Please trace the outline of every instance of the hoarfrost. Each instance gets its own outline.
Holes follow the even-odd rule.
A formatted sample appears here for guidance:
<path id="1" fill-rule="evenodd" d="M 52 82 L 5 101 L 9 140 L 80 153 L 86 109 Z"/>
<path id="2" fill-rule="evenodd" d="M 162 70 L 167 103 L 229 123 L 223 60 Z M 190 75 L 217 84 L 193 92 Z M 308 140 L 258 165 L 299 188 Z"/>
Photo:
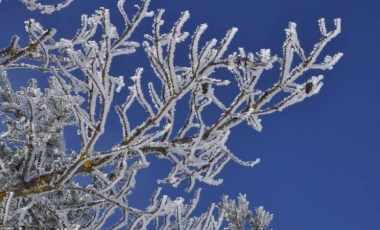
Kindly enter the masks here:
<path id="1" fill-rule="evenodd" d="M 250 52 L 242 48 L 228 54 L 228 48 L 238 29 L 232 27 L 220 41 L 215 38 L 202 43 L 202 35 L 207 31 L 207 24 L 200 24 L 192 35 L 183 29 L 191 14 L 185 10 L 170 30 L 164 29 L 164 9 L 154 13 L 148 10 L 150 0 L 140 0 L 132 16 L 125 9 L 125 0 L 118 0 L 117 7 L 124 21 L 124 29 L 113 26 L 109 9 L 101 8 L 92 15 L 82 15 L 82 24 L 73 38 L 55 38 L 56 29 L 46 29 L 32 18 L 24 24 L 30 39 L 26 46 L 19 45 L 19 37 L 12 38 L 9 46 L 0 51 L 0 113 L 6 127 L 0 134 L 0 179 L 2 187 L 0 191 L 1 223 L 8 227 L 36 226 L 48 228 L 73 229 L 99 229 L 104 227 L 113 214 L 118 213 L 120 217 L 111 228 L 145 229 L 154 226 L 158 229 L 220 229 L 226 219 L 230 229 L 243 229 L 245 223 L 250 224 L 252 229 L 265 230 L 274 216 L 261 207 L 255 208 L 255 214 L 249 211 L 247 198 L 241 194 L 238 198 L 238 203 L 225 197 L 220 204 L 212 204 L 208 211 L 198 216 L 192 214 L 200 199 L 199 183 L 218 185 L 224 181 L 219 174 L 230 161 L 245 166 L 253 167 L 261 160 L 243 161 L 228 149 L 227 143 L 233 127 L 246 123 L 260 133 L 265 122 L 264 115 L 280 111 L 318 93 L 323 85 L 323 75 L 313 76 L 301 82 L 301 78 L 307 71 L 332 69 L 343 54 L 327 55 L 320 64 L 317 60 L 324 47 L 340 33 L 341 20 L 335 19 L 335 30 L 327 31 L 324 19 L 319 20 L 320 39 L 307 56 L 299 41 L 295 23 L 289 23 L 283 48 L 282 56 L 272 55 L 270 49 L 262 49 L 258 52 Z M 125 102 L 115 107 L 122 127 L 122 141 L 109 149 L 98 150 L 99 140 L 108 130 L 116 92 L 120 92 L 126 84 L 123 76 L 114 77 L 111 73 L 114 58 L 121 55 L 131 55 L 140 47 L 140 42 L 132 41 L 132 35 L 142 20 L 153 16 L 152 33 L 144 36 L 145 40 L 141 42 L 157 80 L 149 83 L 146 91 L 143 69 L 138 67 L 127 88 Z M 158 188 L 147 207 L 142 209 L 131 207 L 129 200 L 137 184 L 136 177 L 140 170 L 150 166 L 148 155 L 171 162 L 172 170 L 158 183 L 168 183 L 175 187 L 187 182 L 186 192 L 194 192 L 194 198 L 188 201 L 180 197 L 172 199 Z M 26 86 L 17 90 L 12 88 L 8 74 L 14 67 L 50 73 L 49 86 L 42 91 L 35 79 Z M 30 9 L 49 14 L 69 6 L 74 1 L 64 0 L 55 5 L 46 5 L 37 0 L 21 0 Z M 259 89 L 257 85 L 265 71 L 278 66 L 280 70 L 278 80 L 269 88 Z M 79 152 L 67 150 L 64 137 L 68 127 L 76 129 L 81 143 Z M 190 62 L 186 65 L 178 65 L 178 47 L 188 41 L 190 45 L 188 55 Z M 146 111 L 146 119 L 133 128 L 134 116 L 131 111 L 135 103 Z M 188 115 L 180 125 L 177 111 L 182 98 L 189 98 Z M 228 90 L 237 85 L 238 91 L 231 102 L 227 102 L 216 92 L 224 87 Z M 214 105 L 220 110 L 217 118 L 209 124 L 206 111 Z M 218 79 L 216 69 L 224 69 L 231 73 L 232 78 L 225 80 Z M 76 177 L 90 177 L 88 184 L 77 183 Z M 281 97 L 279 102 L 273 103 L 274 97 Z"/>

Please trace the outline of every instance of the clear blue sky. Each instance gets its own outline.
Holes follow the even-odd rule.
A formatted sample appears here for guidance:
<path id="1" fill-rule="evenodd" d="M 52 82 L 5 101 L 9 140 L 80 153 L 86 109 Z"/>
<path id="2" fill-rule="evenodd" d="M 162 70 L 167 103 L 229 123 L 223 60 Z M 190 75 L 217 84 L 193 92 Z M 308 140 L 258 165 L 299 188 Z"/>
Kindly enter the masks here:
<path id="1" fill-rule="evenodd" d="M 209 26 L 206 36 L 221 38 L 230 27 L 238 27 L 239 31 L 231 47 L 231 51 L 241 46 L 250 51 L 257 51 L 261 48 L 271 48 L 273 53 L 281 54 L 281 47 L 284 40 L 284 31 L 289 21 L 296 21 L 300 40 L 306 51 L 310 51 L 311 47 L 319 38 L 317 20 L 323 16 L 331 29 L 333 18 L 342 18 L 342 34 L 327 46 L 326 54 L 333 54 L 339 50 L 345 55 L 332 71 L 322 72 L 325 76 L 324 86 L 319 94 L 282 112 L 263 117 L 263 131 L 258 133 L 243 125 L 236 128 L 232 131 L 229 147 L 240 157 L 247 160 L 259 157 L 263 161 L 255 168 L 242 168 L 232 163 L 226 167 L 223 173 L 224 183 L 218 187 L 204 186 L 199 209 L 203 212 L 211 202 L 218 202 L 224 193 L 236 198 L 239 192 L 246 193 L 251 203 L 251 207 L 261 205 L 276 215 L 270 227 L 274 229 L 338 230 L 375 229 L 379 228 L 378 219 L 380 215 L 380 169 L 378 165 L 380 160 L 380 116 L 379 89 L 380 85 L 379 66 L 380 17 L 374 0 L 353 1 L 330 0 L 152 0 L 151 9 L 166 8 L 165 21 L 172 24 L 183 10 L 190 10 L 191 17 L 186 27 L 189 31 L 193 31 L 196 25 L 206 22 Z M 116 14 L 114 1 L 96 0 L 78 0 L 69 8 L 53 16 L 42 16 L 37 13 L 28 13 L 18 1 L 4 1 L 0 6 L 1 28 L 0 43 L 2 47 L 9 41 L 12 34 L 23 34 L 23 21 L 30 17 L 38 18 L 46 27 L 56 27 L 61 35 L 70 37 L 80 23 L 79 15 L 83 12 L 90 13 L 101 5 L 110 6 Z M 142 174 L 135 205 L 147 205 L 145 199 L 152 193 L 157 175 L 163 177 L 165 173 L 161 164 L 168 166 L 168 164 L 154 161 L 153 167 Z M 134 69 L 128 66 L 147 65 L 141 48 L 131 64 L 117 64 L 120 71 L 127 76 L 132 76 Z M 141 31 L 150 31 L 150 23 L 148 18 L 141 26 Z M 181 194 L 179 190 L 168 189 L 173 196 Z M 113 136 L 104 138 L 105 144 L 111 144 Z M 186 60 L 187 54 L 179 59 Z M 109 127 L 118 128 L 116 123 Z M 138 33 L 136 40 L 142 35 Z"/>

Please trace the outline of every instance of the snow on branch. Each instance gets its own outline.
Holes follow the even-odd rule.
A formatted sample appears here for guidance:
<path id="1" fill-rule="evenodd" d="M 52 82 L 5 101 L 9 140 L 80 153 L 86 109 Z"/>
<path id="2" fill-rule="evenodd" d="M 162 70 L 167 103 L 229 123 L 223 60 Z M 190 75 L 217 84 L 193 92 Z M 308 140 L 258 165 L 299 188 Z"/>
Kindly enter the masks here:
<path id="1" fill-rule="evenodd" d="M 47 5 L 39 3 L 39 1 L 37 0 L 21 0 L 24 5 L 30 10 L 32 11 L 37 10 L 44 14 L 51 14 L 64 8 L 68 7 L 74 0 L 65 0 L 58 4 L 52 5 Z"/>
<path id="2" fill-rule="evenodd" d="M 228 196 L 224 196 L 223 200 L 219 206 L 219 210 L 221 208 L 223 217 L 229 221 L 228 229 L 245 229 L 246 221 L 250 225 L 252 230 L 265 230 L 273 219 L 273 215 L 263 209 L 263 207 L 261 206 L 255 209 L 255 217 L 248 207 L 249 203 L 246 199 L 246 195 L 239 194 L 238 199 L 238 204 L 233 200 L 228 199 Z"/>
<path id="3" fill-rule="evenodd" d="M 228 222 L 228 229 L 243 229 L 245 223 L 249 223 L 252 229 L 265 230 L 273 217 L 260 206 L 254 214 L 250 211 L 245 196 L 240 195 L 238 204 L 226 197 L 220 204 L 212 204 L 208 211 L 198 216 L 192 214 L 200 199 L 200 191 L 196 184 L 220 185 L 223 181 L 219 174 L 231 160 L 239 165 L 253 167 L 261 160 L 244 161 L 229 150 L 227 144 L 232 128 L 245 122 L 259 133 L 263 128 L 263 116 L 286 108 L 318 93 L 323 85 L 323 75 L 312 76 L 301 81 L 301 77 L 311 70 L 331 70 L 343 54 L 326 55 L 322 62 L 317 61 L 325 46 L 340 33 L 340 19 L 335 19 L 335 29 L 328 31 L 323 18 L 319 22 L 321 37 L 310 53 L 303 49 L 299 40 L 295 23 L 290 23 L 286 30 L 282 55 L 273 55 L 270 49 L 262 49 L 257 52 L 248 52 L 243 47 L 231 52 L 229 48 L 238 28 L 231 28 L 221 40 L 214 38 L 203 43 L 202 36 L 207 30 L 207 24 L 199 25 L 193 34 L 183 30 L 191 14 L 185 10 L 169 30 L 164 29 L 164 10 L 148 11 L 150 0 L 141 0 L 133 15 L 126 11 L 125 0 L 119 0 L 116 7 L 124 21 L 121 29 L 112 23 L 110 10 L 101 7 L 91 15 L 83 15 L 81 25 L 73 38 L 55 38 L 56 29 L 44 29 L 42 25 L 32 19 L 26 22 L 25 26 L 29 39 L 23 48 L 20 44 L 20 37 L 12 37 L 9 45 L 0 51 L 0 115 L 5 127 L 0 134 L 0 203 L 2 224 L 11 228 L 26 227 L 49 227 L 75 229 L 99 229 L 106 226 L 110 218 L 119 217 L 112 228 L 145 229 L 153 226 L 157 229 L 219 229 Z M 148 155 L 170 162 L 172 167 L 168 175 L 157 182 L 177 186 L 187 182 L 187 192 L 195 191 L 194 198 L 187 203 L 182 197 L 172 199 L 159 189 L 154 193 L 148 207 L 139 209 L 130 206 L 131 195 L 137 185 L 136 178 L 140 170 L 150 166 Z M 148 82 L 142 67 L 138 67 L 128 86 L 124 76 L 114 75 L 113 64 L 115 57 L 135 54 L 141 44 L 156 78 Z M 49 73 L 49 85 L 42 90 L 37 80 L 31 79 L 27 85 L 18 89 L 13 88 L 10 80 L 11 70 L 17 68 Z M 109 149 L 98 149 L 102 135 L 116 132 L 108 129 L 114 105 L 120 121 L 122 141 Z M 74 1 L 67 0 L 55 5 L 44 5 L 35 0 L 21 0 L 29 9 L 49 13 L 65 8 Z M 145 35 L 145 41 L 133 41 L 134 33 L 143 19 L 153 17 L 152 32 Z M 257 88 L 264 71 L 279 67 L 277 82 L 269 88 Z M 76 129 L 81 143 L 80 150 L 67 150 L 65 137 L 67 129 Z M 189 64 L 178 64 L 178 46 L 189 45 Z M 188 99 L 187 117 L 180 120 L 177 109 L 184 99 Z M 145 119 L 134 119 L 133 106 L 140 106 L 145 112 Z M 232 101 L 223 100 L 218 91 L 236 92 Z M 231 73 L 230 79 L 224 81 L 218 77 L 218 69 L 224 69 Z M 216 118 L 211 123 L 206 110 L 215 107 Z M 124 103 L 116 105 L 115 97 L 124 97 Z M 87 183 L 77 183 L 79 177 L 89 178 Z M 239 90 L 230 90 L 235 85 Z"/>

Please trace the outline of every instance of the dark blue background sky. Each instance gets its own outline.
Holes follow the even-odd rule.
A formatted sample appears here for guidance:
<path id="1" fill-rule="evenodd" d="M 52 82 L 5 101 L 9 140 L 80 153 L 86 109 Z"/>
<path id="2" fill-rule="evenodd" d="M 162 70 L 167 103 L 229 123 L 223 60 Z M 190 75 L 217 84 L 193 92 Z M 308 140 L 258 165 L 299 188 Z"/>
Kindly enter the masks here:
<path id="1" fill-rule="evenodd" d="M 205 211 L 210 202 L 218 202 L 224 193 L 236 198 L 239 192 L 246 193 L 251 203 L 251 207 L 262 205 L 268 210 L 275 214 L 271 227 L 275 229 L 305 229 L 309 230 L 332 229 L 377 229 L 380 212 L 380 192 L 379 175 L 380 145 L 379 141 L 380 119 L 379 89 L 380 85 L 379 66 L 380 17 L 374 1 L 311 0 L 152 0 L 151 9 L 166 8 L 165 21 L 172 24 L 183 10 L 190 10 L 191 17 L 186 27 L 191 33 L 198 24 L 206 22 L 210 26 L 205 36 L 220 38 L 224 36 L 225 31 L 234 26 L 240 29 L 231 47 L 231 52 L 241 45 L 250 51 L 257 51 L 261 48 L 271 48 L 273 53 L 281 54 L 284 31 L 289 21 L 296 22 L 301 43 L 308 53 L 319 38 L 317 20 L 324 16 L 329 27 L 333 28 L 332 22 L 334 18 L 342 17 L 342 34 L 328 45 L 325 54 L 333 54 L 339 50 L 345 55 L 332 71 L 324 72 L 325 77 L 324 86 L 319 94 L 282 112 L 263 117 L 263 131 L 258 133 L 243 125 L 236 128 L 232 131 L 229 147 L 237 155 L 246 160 L 260 157 L 263 161 L 255 168 L 243 168 L 231 163 L 223 171 L 224 184 L 217 187 L 205 186 L 201 198 L 200 210 Z M 1 28 L 0 43 L 3 47 L 14 33 L 23 35 L 23 21 L 30 17 L 38 18 L 47 27 L 56 27 L 62 36 L 71 37 L 80 23 L 79 14 L 90 13 L 101 5 L 112 7 L 115 14 L 115 1 L 93 0 L 78 0 L 69 8 L 52 16 L 42 16 L 37 13 L 28 13 L 18 1 L 4 1 L 0 6 Z M 143 198 L 149 196 L 155 186 L 152 174 L 164 175 L 161 165 L 156 161 L 151 170 L 141 174 L 136 205 L 146 205 L 148 201 Z M 117 64 L 124 76 L 131 76 L 135 69 L 128 64 Z M 132 62 L 136 65 L 147 66 L 141 49 L 135 58 L 141 63 Z M 149 19 L 140 25 L 143 31 L 150 31 L 150 23 Z M 104 142 L 112 143 L 112 137 L 105 137 Z M 179 190 L 172 190 L 172 195 L 180 195 Z M 118 124 L 110 125 L 116 128 Z"/>

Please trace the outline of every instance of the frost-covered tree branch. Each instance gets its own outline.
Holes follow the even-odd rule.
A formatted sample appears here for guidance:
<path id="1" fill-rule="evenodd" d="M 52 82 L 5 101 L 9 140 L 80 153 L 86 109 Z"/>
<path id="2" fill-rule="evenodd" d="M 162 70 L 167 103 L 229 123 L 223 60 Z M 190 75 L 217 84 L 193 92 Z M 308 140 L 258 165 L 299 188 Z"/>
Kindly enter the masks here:
<path id="1" fill-rule="evenodd" d="M 30 10 L 37 10 L 44 14 L 50 14 L 65 8 L 71 4 L 74 0 L 62 0 L 62 2 L 57 4 L 52 5 L 42 4 L 37 0 L 21 0 L 22 3 Z"/>
<path id="2" fill-rule="evenodd" d="M 255 209 L 256 214 L 254 217 L 252 213 L 248 208 L 249 203 L 246 199 L 246 196 L 240 194 L 238 198 L 238 204 L 237 206 L 234 200 L 229 200 L 227 196 L 223 197 L 223 201 L 221 203 L 219 209 L 221 209 L 224 217 L 229 221 L 229 225 L 227 229 L 233 230 L 236 229 L 245 229 L 246 222 L 248 222 L 252 230 L 265 230 L 268 226 L 273 218 L 273 214 L 265 211 L 262 206 Z"/>
<path id="3" fill-rule="evenodd" d="M 299 80 L 307 71 L 332 69 L 343 54 L 327 55 L 322 62 L 318 61 L 324 47 L 340 33 L 340 19 L 335 19 L 335 29 L 328 31 L 323 18 L 319 22 L 321 37 L 309 54 L 303 50 L 298 39 L 295 22 L 288 25 L 282 56 L 272 55 L 270 49 L 263 49 L 256 53 L 248 52 L 243 47 L 229 53 L 229 45 L 237 32 L 237 28 L 231 28 L 221 40 L 212 39 L 204 43 L 200 41 L 208 26 L 202 23 L 193 33 L 183 31 L 183 26 L 191 15 L 184 11 L 169 31 L 164 30 L 164 9 L 152 12 L 148 9 L 150 0 L 141 0 L 131 15 L 124 0 L 118 0 L 118 13 L 123 17 L 123 28 L 113 25 L 109 9 L 101 8 L 91 16 L 82 15 L 82 24 L 73 38 L 55 38 L 56 29 L 44 29 L 41 24 L 32 19 L 24 23 L 29 40 L 25 46 L 19 45 L 20 37 L 14 36 L 7 47 L 0 50 L 0 116 L 6 127 L 0 134 L 0 221 L 7 227 L 51 227 L 75 229 L 101 229 L 116 212 L 120 214 L 112 229 L 145 229 L 152 225 L 159 229 L 218 229 L 224 226 L 227 220 L 229 229 L 242 229 L 247 222 L 254 230 L 265 230 L 274 216 L 257 207 L 255 215 L 249 210 L 245 196 L 239 196 L 237 205 L 226 197 L 218 204 L 212 204 L 207 212 L 199 216 L 192 214 L 200 198 L 200 189 L 196 189 L 198 182 L 216 186 L 223 182 L 219 175 L 225 165 L 232 160 L 238 164 L 253 167 L 260 159 L 244 162 L 231 152 L 226 144 L 232 128 L 245 122 L 258 132 L 262 130 L 261 120 L 263 116 L 286 108 L 318 93 L 322 87 L 323 75 L 313 76 L 304 81 Z M 136 176 L 141 169 L 149 167 L 148 154 L 172 163 L 172 171 L 158 183 L 168 183 L 174 186 L 187 183 L 187 192 L 195 191 L 194 198 L 187 203 L 180 197 L 172 199 L 159 188 L 153 195 L 149 206 L 144 209 L 138 209 L 130 206 L 128 201 L 136 186 Z M 133 55 L 142 45 L 158 81 L 146 83 L 144 69 L 139 67 L 131 78 L 132 84 L 125 89 L 125 76 L 113 76 L 111 69 L 113 60 L 118 56 Z M 107 150 L 100 150 L 96 147 L 100 139 L 107 131 L 116 96 L 128 91 L 124 102 L 114 108 L 120 119 L 122 139 L 118 144 Z M 49 87 L 41 89 L 37 80 L 31 79 L 26 87 L 15 89 L 11 84 L 12 70 L 20 68 L 49 74 Z M 38 9 L 42 13 L 52 13 L 74 3 L 70 0 L 54 5 L 44 5 L 36 1 L 21 0 L 31 10 Z M 76 127 L 81 143 L 80 151 L 68 151 L 65 144 L 66 127 Z M 278 79 L 272 87 L 261 89 L 256 86 L 264 72 L 279 66 Z M 133 34 L 142 20 L 153 18 L 151 34 L 145 34 L 145 41 L 133 41 Z M 231 103 L 222 100 L 216 89 L 232 87 L 234 80 L 239 89 Z M 178 123 L 177 106 L 186 95 L 189 99 L 188 114 L 184 123 Z M 136 126 L 131 125 L 133 120 L 132 104 L 137 104 L 146 111 L 146 120 Z M 178 65 L 176 48 L 189 43 L 189 65 Z M 219 108 L 219 116 L 210 124 L 205 121 L 205 109 L 214 104 Z M 231 73 L 231 80 L 222 80 L 216 76 L 219 69 L 225 69 Z M 82 175 L 91 177 L 86 185 L 76 183 L 75 178 Z"/>

